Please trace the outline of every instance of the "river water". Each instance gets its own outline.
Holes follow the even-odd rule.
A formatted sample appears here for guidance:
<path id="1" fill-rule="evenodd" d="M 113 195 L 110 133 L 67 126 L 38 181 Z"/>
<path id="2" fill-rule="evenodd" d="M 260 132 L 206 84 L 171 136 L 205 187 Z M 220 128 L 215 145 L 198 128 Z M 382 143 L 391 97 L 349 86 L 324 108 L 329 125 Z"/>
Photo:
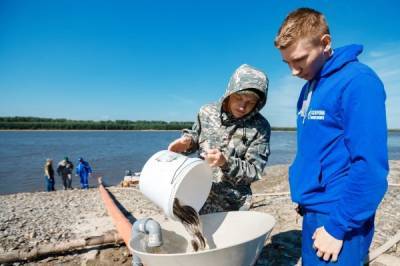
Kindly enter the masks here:
<path id="1" fill-rule="evenodd" d="M 180 131 L 0 131 L 0 194 L 6 194 L 20 192 L 43 191 L 45 182 L 43 174 L 43 168 L 46 158 L 54 159 L 53 165 L 55 169 L 58 161 L 62 160 L 64 156 L 68 156 L 72 162 L 76 165 L 78 158 L 82 157 L 90 163 L 94 171 L 94 176 L 103 176 L 106 183 L 111 185 L 118 184 L 122 179 L 126 170 L 141 171 L 144 164 L 151 155 L 160 150 L 166 149 L 169 143 L 180 136 Z M 295 132 L 285 132 L 273 131 L 271 137 L 271 154 L 269 160 L 269 165 L 290 163 L 295 154 L 296 144 Z M 389 133 L 389 158 L 393 160 L 400 160 L 400 132 Z M 61 179 L 56 175 L 56 189 L 62 189 Z M 73 187 L 79 187 L 79 178 L 73 177 Z M 94 187 L 97 181 L 93 177 L 89 182 Z"/>

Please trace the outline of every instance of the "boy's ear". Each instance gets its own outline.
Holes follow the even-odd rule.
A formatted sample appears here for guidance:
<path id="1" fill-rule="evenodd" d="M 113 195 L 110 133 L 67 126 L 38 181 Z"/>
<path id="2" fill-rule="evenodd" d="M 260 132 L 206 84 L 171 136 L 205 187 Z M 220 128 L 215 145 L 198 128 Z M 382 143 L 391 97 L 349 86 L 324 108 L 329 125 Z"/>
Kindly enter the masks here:
<path id="1" fill-rule="evenodd" d="M 324 34 L 321 38 L 321 42 L 324 47 L 324 53 L 330 53 L 331 51 L 331 36 L 328 34 Z"/>

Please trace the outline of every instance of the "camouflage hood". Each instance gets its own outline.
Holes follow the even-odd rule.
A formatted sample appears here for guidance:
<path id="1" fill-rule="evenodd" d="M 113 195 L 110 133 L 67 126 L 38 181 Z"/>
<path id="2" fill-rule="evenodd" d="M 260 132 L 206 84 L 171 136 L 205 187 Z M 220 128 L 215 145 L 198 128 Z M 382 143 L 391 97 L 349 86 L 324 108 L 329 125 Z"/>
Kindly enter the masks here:
<path id="1" fill-rule="evenodd" d="M 257 93 L 260 98 L 258 104 L 252 112 L 241 119 L 246 120 L 251 117 L 258 112 L 265 106 L 267 98 L 268 82 L 268 78 L 264 72 L 256 68 L 246 64 L 244 64 L 237 68 L 231 77 L 226 91 L 220 102 L 222 108 L 229 96 L 237 92 L 250 89 Z M 226 118 L 222 117 L 222 121 L 227 119 L 232 120 L 233 118 L 228 115 Z"/>

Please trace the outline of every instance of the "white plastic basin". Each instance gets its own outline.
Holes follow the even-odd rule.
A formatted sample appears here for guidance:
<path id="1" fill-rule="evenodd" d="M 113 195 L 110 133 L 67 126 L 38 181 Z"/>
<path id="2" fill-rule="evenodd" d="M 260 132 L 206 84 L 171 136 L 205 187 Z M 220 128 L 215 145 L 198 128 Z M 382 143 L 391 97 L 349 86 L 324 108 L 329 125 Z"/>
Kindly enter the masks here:
<path id="1" fill-rule="evenodd" d="M 208 244 L 207 249 L 193 253 L 190 243 L 191 238 L 182 225 L 178 222 L 169 220 L 160 223 L 163 230 L 176 233 L 176 239 L 168 239 L 168 233 L 164 239 L 164 245 L 168 245 L 172 246 L 176 243 L 181 243 L 185 240 L 186 245 L 177 249 L 176 253 L 172 247 L 167 254 L 158 254 L 148 253 L 138 239 L 131 239 L 129 247 L 133 253 L 140 257 L 144 265 L 149 266 L 210 266 L 214 265 L 223 266 L 243 266 L 255 264 L 267 238 L 275 225 L 275 219 L 270 215 L 264 213 L 248 211 L 235 211 L 233 212 L 226 212 L 209 214 L 200 216 L 203 226 L 203 232 Z"/>

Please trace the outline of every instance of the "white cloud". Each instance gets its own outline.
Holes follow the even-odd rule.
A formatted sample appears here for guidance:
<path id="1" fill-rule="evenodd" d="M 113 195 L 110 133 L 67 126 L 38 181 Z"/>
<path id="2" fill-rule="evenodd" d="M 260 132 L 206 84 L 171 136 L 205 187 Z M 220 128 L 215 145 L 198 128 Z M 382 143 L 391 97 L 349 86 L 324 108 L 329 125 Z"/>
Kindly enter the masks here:
<path id="1" fill-rule="evenodd" d="M 188 106 L 193 105 L 197 103 L 191 98 L 186 98 L 179 95 L 170 95 L 171 100 L 175 102 L 176 104 L 181 105 L 190 105 Z"/>
<path id="2" fill-rule="evenodd" d="M 266 107 L 264 108 L 262 112 L 269 121 L 272 127 L 295 127 L 296 117 L 296 107 L 297 101 L 300 91 L 302 87 L 305 83 L 305 81 L 287 74 L 286 76 L 276 79 L 276 83 L 271 78 L 270 88 L 268 94 L 268 98 Z"/>
<path id="3" fill-rule="evenodd" d="M 100 115 L 100 120 L 111 120 L 111 116 L 109 115 L 102 115 L 101 117 Z"/>
<path id="4" fill-rule="evenodd" d="M 388 127 L 391 128 L 400 128 L 400 42 L 396 43 L 391 43 L 383 44 L 372 51 L 366 54 L 364 62 L 373 68 L 382 80 L 385 86 L 387 97 L 386 103 Z"/>
<path id="5" fill-rule="evenodd" d="M 168 95 L 168 99 L 165 99 L 166 101 L 164 105 L 165 108 L 162 113 L 159 114 L 160 119 L 168 121 L 194 121 L 197 113 L 201 105 L 197 100 L 189 95 L 186 98 L 184 94 L 180 95 L 172 94 Z"/>
<path id="6" fill-rule="evenodd" d="M 381 51 L 372 51 L 368 53 L 368 56 L 372 57 L 370 58 L 375 58 L 380 57 L 385 55 L 385 53 Z"/>

